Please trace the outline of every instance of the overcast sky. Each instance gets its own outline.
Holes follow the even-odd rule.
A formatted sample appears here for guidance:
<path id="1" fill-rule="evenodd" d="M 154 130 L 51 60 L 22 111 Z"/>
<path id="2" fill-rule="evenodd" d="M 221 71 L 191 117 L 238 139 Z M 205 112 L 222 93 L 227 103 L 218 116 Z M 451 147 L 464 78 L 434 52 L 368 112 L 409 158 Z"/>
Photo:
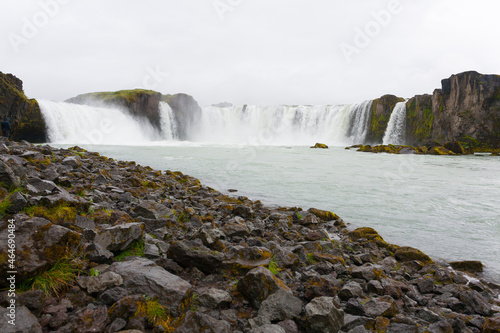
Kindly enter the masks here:
<path id="1" fill-rule="evenodd" d="M 344 104 L 376 98 L 387 93 L 409 98 L 415 94 L 430 93 L 440 86 L 440 80 L 453 74 L 469 70 L 500 74 L 500 0 L 473 1 L 455 0 L 355 0 L 176 0 L 34 0 L 0 0 L 0 72 L 15 74 L 22 79 L 28 96 L 41 99 L 64 100 L 80 93 L 138 88 L 150 88 L 166 94 L 184 92 L 192 95 L 203 105 L 226 101 L 238 104 Z"/>

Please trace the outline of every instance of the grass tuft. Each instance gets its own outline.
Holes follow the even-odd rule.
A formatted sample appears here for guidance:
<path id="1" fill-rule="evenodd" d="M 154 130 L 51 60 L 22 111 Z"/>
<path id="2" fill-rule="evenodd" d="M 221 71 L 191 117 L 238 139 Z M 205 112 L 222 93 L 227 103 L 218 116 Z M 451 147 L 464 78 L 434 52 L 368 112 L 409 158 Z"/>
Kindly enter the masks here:
<path id="1" fill-rule="evenodd" d="M 134 242 L 133 242 L 129 247 L 120 253 L 116 256 L 114 257 L 115 261 L 122 261 L 128 256 L 135 256 L 144 257 L 144 242 L 143 240 L 139 240 Z"/>
<path id="2" fill-rule="evenodd" d="M 40 290 L 47 294 L 53 294 L 57 296 L 65 288 L 72 285 L 79 272 L 79 270 L 75 264 L 70 260 L 59 260 L 48 270 L 37 275 L 32 278 L 26 280 L 21 284 L 20 289 L 21 291 L 34 290 Z"/>

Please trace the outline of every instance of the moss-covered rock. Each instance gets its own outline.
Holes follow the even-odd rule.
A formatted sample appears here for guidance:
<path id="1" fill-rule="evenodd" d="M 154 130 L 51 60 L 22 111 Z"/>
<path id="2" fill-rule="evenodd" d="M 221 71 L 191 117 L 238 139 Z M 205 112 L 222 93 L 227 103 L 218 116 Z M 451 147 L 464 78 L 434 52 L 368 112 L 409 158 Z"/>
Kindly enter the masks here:
<path id="1" fill-rule="evenodd" d="M 36 143 L 47 142 L 46 124 L 36 100 L 27 98 L 23 91 L 23 82 L 12 74 L 4 74 L 0 72 L 0 118 L 2 121 L 4 117 L 9 117 L 11 124 L 11 138 L 17 141 L 24 140 Z"/>
<path id="2" fill-rule="evenodd" d="M 315 145 L 310 147 L 311 148 L 315 148 L 326 149 L 330 148 L 325 144 L 321 143 L 316 143 Z"/>
<path id="3" fill-rule="evenodd" d="M 396 250 L 395 255 L 396 259 L 403 262 L 416 260 L 422 262 L 426 264 L 432 263 L 432 259 L 427 255 L 421 251 L 417 249 L 410 247 L 401 247 Z"/>
<path id="4" fill-rule="evenodd" d="M 479 273 L 483 271 L 483 266 L 482 262 L 478 261 L 456 261 L 454 262 L 450 262 L 450 265 L 455 269 L 466 272 L 473 273 Z"/>
<path id="5" fill-rule="evenodd" d="M 339 216 L 329 211 L 321 210 L 320 209 L 310 208 L 308 211 L 313 214 L 315 215 L 323 221 L 327 221 L 338 220 L 341 218 Z"/>
<path id="6" fill-rule="evenodd" d="M 100 92 L 84 94 L 66 100 L 66 102 L 78 104 L 103 104 L 109 106 L 114 106 L 126 109 L 132 115 L 136 117 L 148 119 L 151 124 L 157 129 L 161 131 L 159 103 L 162 97 L 161 93 L 150 90 L 138 89 L 133 90 L 124 90 L 113 92 Z"/>
<path id="7" fill-rule="evenodd" d="M 369 143 L 382 143 L 383 137 L 387 128 L 388 123 L 392 112 L 396 104 L 405 100 L 403 98 L 392 95 L 385 95 L 377 99 L 373 100 L 372 105 L 371 111 L 370 126 L 368 129 L 367 137 L 366 141 Z"/>

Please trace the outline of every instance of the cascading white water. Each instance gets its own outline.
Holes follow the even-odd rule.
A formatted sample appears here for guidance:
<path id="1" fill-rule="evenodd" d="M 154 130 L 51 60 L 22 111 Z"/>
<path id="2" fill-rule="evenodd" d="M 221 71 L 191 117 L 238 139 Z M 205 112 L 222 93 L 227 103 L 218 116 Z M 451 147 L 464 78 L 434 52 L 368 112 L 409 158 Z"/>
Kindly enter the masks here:
<path id="1" fill-rule="evenodd" d="M 206 143 L 249 145 L 310 145 L 316 142 L 322 142 L 332 145 L 346 145 L 365 142 L 370 118 L 371 100 L 351 105 L 329 106 L 265 106 L 207 107 L 202 110 L 201 117 L 188 127 L 191 141 Z M 47 124 L 49 140 L 55 143 L 81 144 L 134 145 L 158 140 L 173 141 L 178 139 L 178 121 L 169 105 L 163 102 L 159 104 L 161 133 L 146 120 L 131 116 L 126 111 L 115 108 L 107 108 L 58 102 L 40 101 L 41 109 Z"/>
<path id="2" fill-rule="evenodd" d="M 371 104 L 371 100 L 359 104 L 338 106 L 238 106 L 225 108 L 210 106 L 203 109 L 199 125 L 199 131 L 193 136 L 195 141 L 225 144 L 262 145 L 309 145 L 319 141 L 334 145 L 343 145 L 355 143 L 364 143 L 367 133 Z"/>
<path id="3" fill-rule="evenodd" d="M 175 119 L 175 115 L 169 104 L 165 102 L 160 102 L 159 108 L 160 112 L 160 118 L 162 133 L 162 139 L 169 141 L 177 139 L 177 123 Z"/>
<path id="4" fill-rule="evenodd" d="M 406 101 L 402 102 L 398 102 L 395 106 L 391 114 L 387 127 L 386 131 L 383 138 L 383 144 L 385 145 L 390 144 L 401 145 L 405 144 L 406 124 Z"/>
<path id="5" fill-rule="evenodd" d="M 50 142 L 57 143 L 82 144 L 134 145 L 161 139 L 160 135 L 156 129 L 146 120 L 135 118 L 123 111 L 116 108 L 106 108 L 60 102 L 45 101 L 41 100 L 39 104 L 48 129 L 48 135 Z"/>

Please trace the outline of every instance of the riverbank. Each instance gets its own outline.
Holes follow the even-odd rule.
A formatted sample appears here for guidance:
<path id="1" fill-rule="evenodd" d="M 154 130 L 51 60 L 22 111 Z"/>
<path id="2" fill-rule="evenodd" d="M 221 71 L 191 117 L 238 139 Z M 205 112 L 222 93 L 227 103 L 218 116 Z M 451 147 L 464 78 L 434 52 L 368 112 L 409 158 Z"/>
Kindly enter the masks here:
<path id="1" fill-rule="evenodd" d="M 45 331 L 118 331 L 123 330 L 197 332 L 204 328 L 216 332 L 342 332 L 370 330 L 384 332 L 440 332 L 448 330 L 478 332 L 489 327 L 498 327 L 499 286 L 438 264 L 418 250 L 386 243 L 373 229 L 365 228 L 348 231 L 340 217 L 332 213 L 311 209 L 268 207 L 244 197 L 230 197 L 203 185 L 196 179 L 178 172 L 161 172 L 129 162 L 117 161 L 78 148 L 60 149 L 5 141 L 1 147 L 1 180 L 4 184 L 2 221 L 16 220 L 16 283 L 28 291 L 18 293 L 16 308 L 26 314 L 17 318 L 26 326 Z M 40 282 L 62 276 L 65 271 L 66 285 L 55 285 L 51 294 L 40 291 L 48 285 Z M 2 222 L 0 238 L 6 245 L 9 230 L 6 222 Z M 5 259 L 6 247 L 2 246 L 0 256 Z"/>

